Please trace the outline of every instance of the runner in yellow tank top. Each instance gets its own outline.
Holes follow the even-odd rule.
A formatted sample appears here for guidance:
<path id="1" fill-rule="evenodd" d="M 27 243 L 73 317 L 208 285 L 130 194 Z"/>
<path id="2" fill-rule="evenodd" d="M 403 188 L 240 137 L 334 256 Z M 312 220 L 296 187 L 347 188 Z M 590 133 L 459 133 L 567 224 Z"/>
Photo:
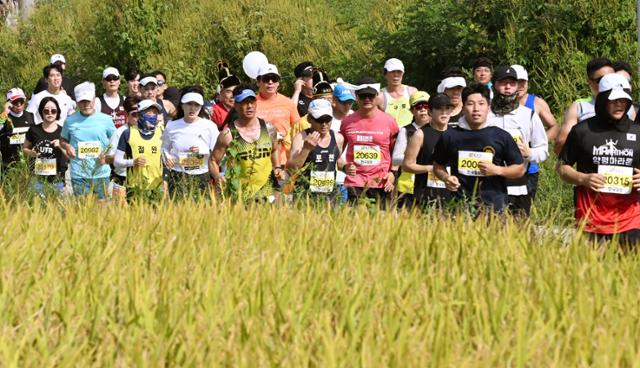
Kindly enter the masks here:
<path id="1" fill-rule="evenodd" d="M 234 157 L 229 158 L 227 171 L 232 172 L 234 165 L 240 166 L 239 179 L 241 185 L 239 189 L 240 198 L 274 201 L 278 195 L 277 190 L 277 177 L 282 177 L 284 172 L 279 166 L 277 151 L 278 149 L 277 134 L 275 128 L 268 123 L 256 117 L 256 94 L 249 86 L 238 86 L 234 91 L 235 108 L 239 117 L 221 132 L 214 148 L 209 165 L 211 174 L 219 188 L 224 190 L 228 180 L 220 171 L 221 162 L 229 147 L 233 147 Z"/>
<path id="2" fill-rule="evenodd" d="M 122 133 L 114 159 L 114 166 L 121 168 L 127 168 L 127 179 L 126 184 L 127 188 L 132 189 L 129 193 L 152 191 L 159 191 L 163 184 L 163 170 L 161 152 L 163 130 L 158 125 L 158 116 L 161 110 L 159 104 L 152 100 L 142 100 L 138 105 L 137 124 L 130 127 Z"/>
<path id="3" fill-rule="evenodd" d="M 409 100 L 411 95 L 418 90 L 414 87 L 403 85 L 402 83 L 404 72 L 404 65 L 399 59 L 391 58 L 385 62 L 384 69 L 384 75 L 387 85 L 381 92 L 378 103 L 379 108 L 394 117 L 400 127 L 410 124 L 413 118 L 413 114 L 410 110 L 410 105 Z"/>

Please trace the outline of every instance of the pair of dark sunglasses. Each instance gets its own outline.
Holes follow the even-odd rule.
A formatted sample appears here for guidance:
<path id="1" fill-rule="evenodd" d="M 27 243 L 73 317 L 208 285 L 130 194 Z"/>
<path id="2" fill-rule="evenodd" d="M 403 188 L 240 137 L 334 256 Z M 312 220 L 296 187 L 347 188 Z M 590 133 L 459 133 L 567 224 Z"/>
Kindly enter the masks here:
<path id="1" fill-rule="evenodd" d="M 274 82 L 272 83 L 277 83 L 280 81 L 280 77 L 276 75 L 267 75 L 261 77 L 261 81 L 265 83 Z"/>
<path id="2" fill-rule="evenodd" d="M 370 99 L 372 100 L 377 96 L 374 94 L 362 93 L 364 94 L 358 94 L 357 97 L 362 100 Z"/>
<path id="3" fill-rule="evenodd" d="M 43 109 L 43 113 L 46 115 L 53 115 L 57 114 L 58 110 L 56 109 Z"/>
<path id="4" fill-rule="evenodd" d="M 103 79 L 106 81 L 110 82 L 119 80 L 119 77 L 112 75 L 110 75 Z"/>
<path id="5" fill-rule="evenodd" d="M 330 124 L 334 118 L 327 116 L 317 119 L 313 119 L 316 123 L 321 124 Z"/>
<path id="6" fill-rule="evenodd" d="M 25 104 L 25 100 L 19 99 L 20 100 L 15 100 L 11 102 L 12 105 L 17 106 L 23 105 Z"/>

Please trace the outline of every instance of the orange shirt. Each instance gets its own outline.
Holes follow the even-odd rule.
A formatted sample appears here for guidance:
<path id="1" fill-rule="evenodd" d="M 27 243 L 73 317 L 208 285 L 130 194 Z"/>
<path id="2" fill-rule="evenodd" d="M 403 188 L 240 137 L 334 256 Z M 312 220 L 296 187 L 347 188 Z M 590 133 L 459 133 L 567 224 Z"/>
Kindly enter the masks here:
<path id="1" fill-rule="evenodd" d="M 290 151 L 291 143 L 289 132 L 293 124 L 300 119 L 296 106 L 291 99 L 279 93 L 265 100 L 259 93 L 257 97 L 257 116 L 271 123 L 282 137 L 282 143 L 280 159 L 280 165 L 285 164 Z"/>

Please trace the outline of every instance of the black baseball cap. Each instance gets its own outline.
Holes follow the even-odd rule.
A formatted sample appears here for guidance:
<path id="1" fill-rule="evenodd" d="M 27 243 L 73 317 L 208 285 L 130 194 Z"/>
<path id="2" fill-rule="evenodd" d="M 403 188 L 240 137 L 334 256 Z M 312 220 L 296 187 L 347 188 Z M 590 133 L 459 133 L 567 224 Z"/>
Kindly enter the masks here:
<path id="1" fill-rule="evenodd" d="M 516 70 L 510 66 L 499 66 L 494 72 L 492 80 L 494 83 L 498 81 L 510 78 L 515 80 L 517 81 L 518 80 L 518 76 Z"/>
<path id="2" fill-rule="evenodd" d="M 308 77 L 312 76 L 314 64 L 310 61 L 306 61 L 297 65 L 294 69 L 294 74 L 296 78 L 307 77 Z"/>
<path id="3" fill-rule="evenodd" d="M 453 106 L 449 97 L 449 96 L 443 93 L 439 93 L 430 97 L 428 101 L 429 108 L 434 109 L 442 108 L 444 107 Z"/>

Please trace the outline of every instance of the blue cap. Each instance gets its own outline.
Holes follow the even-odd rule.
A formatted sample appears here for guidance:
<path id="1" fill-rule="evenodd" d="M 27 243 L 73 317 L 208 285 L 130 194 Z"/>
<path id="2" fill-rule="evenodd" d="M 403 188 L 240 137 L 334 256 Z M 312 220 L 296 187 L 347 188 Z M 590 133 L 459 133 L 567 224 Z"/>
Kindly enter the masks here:
<path id="1" fill-rule="evenodd" d="M 237 103 L 241 103 L 243 101 L 247 98 L 252 97 L 255 99 L 256 97 L 256 95 L 254 91 L 250 89 L 244 89 L 240 94 L 234 97 L 234 101 Z"/>
<path id="2" fill-rule="evenodd" d="M 345 86 L 341 84 L 337 84 L 334 89 L 333 95 L 340 101 L 345 102 L 350 100 L 355 102 L 355 98 L 349 89 L 345 87 Z"/>

